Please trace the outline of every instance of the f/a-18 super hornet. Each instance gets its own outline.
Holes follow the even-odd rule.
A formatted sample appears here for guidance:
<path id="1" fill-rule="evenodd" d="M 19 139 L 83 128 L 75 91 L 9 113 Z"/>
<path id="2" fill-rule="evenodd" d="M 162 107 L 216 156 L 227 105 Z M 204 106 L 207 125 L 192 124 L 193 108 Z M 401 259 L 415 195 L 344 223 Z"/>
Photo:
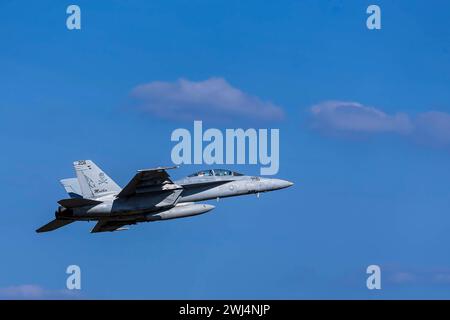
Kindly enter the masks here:
<path id="1" fill-rule="evenodd" d="M 203 170 L 177 181 L 173 181 L 166 171 L 177 167 L 160 167 L 152 169 L 139 170 L 131 180 L 124 188 L 120 188 L 111 178 L 90 160 L 83 160 L 74 162 L 76 178 L 64 179 L 60 181 L 71 198 L 58 201 L 59 206 L 56 211 L 54 220 L 36 230 L 38 232 L 46 232 L 54 230 L 76 221 L 98 221 L 91 233 L 125 230 L 124 226 L 138 223 L 172 219 L 192 216 L 205 213 L 216 207 L 210 204 L 199 204 L 198 201 L 202 201 L 248 194 L 254 194 L 281 189 L 291 186 L 293 183 L 285 180 L 264 178 L 255 176 L 248 176 L 228 170 L 221 169 Z"/>

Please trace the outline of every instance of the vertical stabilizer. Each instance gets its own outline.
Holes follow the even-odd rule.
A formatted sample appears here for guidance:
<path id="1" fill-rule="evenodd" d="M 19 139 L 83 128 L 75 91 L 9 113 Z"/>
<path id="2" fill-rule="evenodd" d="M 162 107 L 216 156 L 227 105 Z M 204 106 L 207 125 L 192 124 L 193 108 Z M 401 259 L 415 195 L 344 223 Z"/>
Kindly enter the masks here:
<path id="1" fill-rule="evenodd" d="M 81 192 L 84 198 L 95 198 L 103 196 L 109 194 L 121 192 L 121 188 L 104 172 L 93 162 L 90 160 L 80 160 L 74 162 L 74 166 L 76 173 Z"/>

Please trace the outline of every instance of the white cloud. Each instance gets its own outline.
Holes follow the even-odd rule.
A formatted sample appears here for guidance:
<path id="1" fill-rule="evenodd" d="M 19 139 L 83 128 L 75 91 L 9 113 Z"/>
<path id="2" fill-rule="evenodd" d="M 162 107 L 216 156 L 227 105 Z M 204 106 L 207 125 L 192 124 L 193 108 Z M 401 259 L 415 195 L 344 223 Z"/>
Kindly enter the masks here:
<path id="1" fill-rule="evenodd" d="M 79 293 L 74 291 L 66 290 L 68 289 L 60 290 L 48 290 L 38 285 L 32 284 L 25 284 L 23 285 L 11 286 L 0 288 L 0 299 L 50 299 L 70 299 L 79 297 Z"/>
<path id="2" fill-rule="evenodd" d="M 411 121 L 407 115 L 401 113 L 389 115 L 375 108 L 366 106 L 356 102 L 332 101 L 327 101 L 311 107 L 311 113 L 313 116 L 313 125 L 317 128 L 329 131 L 361 133 L 388 133 L 409 134 L 412 129 L 412 125 Z"/>
<path id="3" fill-rule="evenodd" d="M 413 269 L 409 268 L 407 270 L 396 267 L 389 267 L 383 269 L 387 274 L 387 282 L 391 284 L 400 285 L 422 284 L 429 285 L 439 285 L 448 286 L 450 283 L 450 268 L 417 268 Z"/>
<path id="4" fill-rule="evenodd" d="M 450 114 L 439 112 L 433 111 L 424 113 L 418 115 L 415 122 L 416 126 L 416 134 L 417 138 L 422 142 L 427 142 L 437 146 L 442 145 L 450 145 Z"/>
<path id="5" fill-rule="evenodd" d="M 313 128 L 328 133 L 359 134 L 381 134 L 386 133 L 397 134 L 425 144 L 440 146 L 445 146 L 450 145 L 450 114 L 442 112 L 435 111 L 420 113 L 413 117 L 407 114 L 403 113 L 388 114 L 376 108 L 363 105 L 357 102 L 335 101 L 326 101 L 310 107 Z"/>
<path id="6" fill-rule="evenodd" d="M 400 271 L 392 274 L 389 279 L 393 282 L 392 283 L 400 284 L 413 283 L 417 281 L 417 277 L 414 273 L 410 272 Z"/>
<path id="7" fill-rule="evenodd" d="M 450 272 L 441 272 L 436 274 L 435 274 L 433 278 L 434 282 L 441 284 L 450 284 Z"/>
<path id="8" fill-rule="evenodd" d="M 44 296 L 45 290 L 39 286 L 30 284 L 26 285 L 23 285 L 13 286 L 2 288 L 0 288 L 0 297 L 13 298 L 31 298 L 29 299 L 36 298 L 40 298 Z"/>
<path id="9" fill-rule="evenodd" d="M 151 114 L 162 118 L 178 120 L 202 120 L 233 121 L 237 119 L 249 119 L 269 121 L 274 121 L 281 120 L 284 115 L 282 110 L 279 106 L 267 101 L 263 101 L 259 98 L 245 93 L 229 84 L 224 78 L 212 78 L 197 82 L 184 79 L 180 79 L 174 82 L 166 82 L 156 81 L 141 85 L 134 88 L 131 94 L 137 108 Z"/>

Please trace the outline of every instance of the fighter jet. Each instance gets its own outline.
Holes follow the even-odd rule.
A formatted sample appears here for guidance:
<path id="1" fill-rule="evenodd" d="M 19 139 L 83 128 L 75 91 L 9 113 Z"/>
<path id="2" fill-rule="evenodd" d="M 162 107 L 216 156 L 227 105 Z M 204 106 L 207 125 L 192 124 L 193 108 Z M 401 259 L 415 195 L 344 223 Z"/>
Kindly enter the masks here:
<path id="1" fill-rule="evenodd" d="M 71 198 L 59 200 L 54 220 L 36 230 L 37 233 L 52 231 L 76 221 L 97 221 L 91 233 L 127 230 L 124 226 L 131 225 L 141 222 L 148 222 L 187 217 L 202 214 L 212 210 L 216 206 L 209 204 L 201 204 L 196 202 L 201 201 L 250 194 L 256 194 L 291 187 L 293 183 L 285 180 L 264 178 L 255 176 L 248 176 L 228 170 L 222 169 L 203 170 L 177 181 L 172 181 L 167 171 L 178 167 L 161 167 L 150 169 L 139 170 L 125 187 L 121 188 L 91 160 L 74 161 L 76 178 L 64 179 L 60 181 Z"/>

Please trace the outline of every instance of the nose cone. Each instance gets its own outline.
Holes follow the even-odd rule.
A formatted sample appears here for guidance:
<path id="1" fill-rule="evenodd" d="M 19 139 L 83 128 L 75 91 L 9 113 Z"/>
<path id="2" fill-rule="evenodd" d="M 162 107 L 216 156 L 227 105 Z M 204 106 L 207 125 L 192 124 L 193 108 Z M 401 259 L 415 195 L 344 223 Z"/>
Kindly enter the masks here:
<path id="1" fill-rule="evenodd" d="M 293 183 L 289 181 L 285 180 L 277 179 L 272 179 L 272 182 L 273 190 L 277 190 L 287 188 L 293 185 Z"/>

